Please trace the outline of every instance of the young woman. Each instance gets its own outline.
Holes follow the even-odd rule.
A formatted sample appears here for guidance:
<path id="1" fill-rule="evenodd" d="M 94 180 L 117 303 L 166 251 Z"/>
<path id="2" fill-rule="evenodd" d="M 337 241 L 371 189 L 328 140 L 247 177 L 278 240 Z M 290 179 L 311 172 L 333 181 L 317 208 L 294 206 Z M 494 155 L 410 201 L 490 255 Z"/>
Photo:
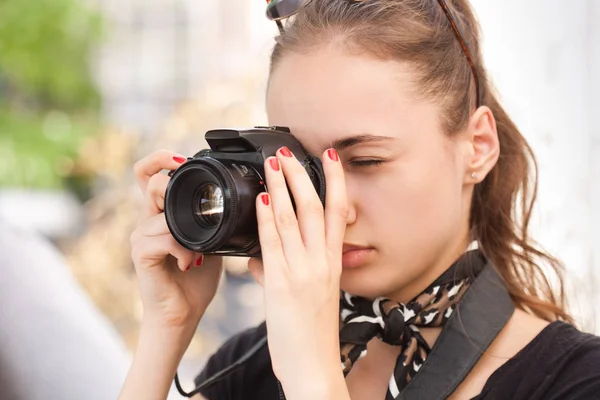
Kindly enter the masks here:
<path id="1" fill-rule="evenodd" d="M 303 168 L 285 146 L 264 163 L 269 193 L 259 194 L 255 203 L 263 258 L 250 260 L 249 269 L 264 290 L 266 323 L 230 339 L 209 361 L 197 384 L 235 363 L 266 335 L 269 343 L 240 368 L 195 396 L 200 399 L 393 399 L 585 399 L 600 398 L 600 338 L 577 331 L 565 307 L 561 280 L 547 275 L 552 270 L 560 275 L 560 262 L 536 247 L 529 237 L 528 226 L 536 191 L 535 162 L 531 149 L 494 95 L 482 60 L 477 23 L 467 0 L 314 0 L 302 1 L 274 0 L 267 14 L 281 24 L 272 55 L 266 106 L 270 125 L 286 126 L 311 154 L 321 154 L 328 188 L 324 208 Z M 176 169 L 185 158 L 163 150 L 140 160 L 134 169 L 147 201 L 131 243 L 144 309 L 144 318 L 138 348 L 120 399 L 164 399 L 183 353 L 216 290 L 221 271 L 219 258 L 193 253 L 178 245 L 169 233 L 163 212 L 165 189 L 170 178 L 159 171 Z M 462 354 L 457 349 L 469 337 L 475 338 Z M 286 181 L 296 202 L 297 214 L 292 207 Z M 443 381 L 445 393 L 432 390 Z M 295 14 L 283 27 L 279 20 Z"/>

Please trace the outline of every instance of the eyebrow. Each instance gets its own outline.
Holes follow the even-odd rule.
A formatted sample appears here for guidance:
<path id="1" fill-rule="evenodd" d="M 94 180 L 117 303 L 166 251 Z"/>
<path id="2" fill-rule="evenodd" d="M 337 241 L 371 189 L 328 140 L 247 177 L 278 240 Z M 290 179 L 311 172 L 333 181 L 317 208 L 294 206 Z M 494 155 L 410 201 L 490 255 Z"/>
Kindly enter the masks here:
<path id="1" fill-rule="evenodd" d="M 354 146 L 366 143 L 372 143 L 390 141 L 395 139 L 391 137 L 373 135 L 369 134 L 362 134 L 360 135 L 356 135 L 336 140 L 330 146 L 338 151 L 342 151 Z"/>

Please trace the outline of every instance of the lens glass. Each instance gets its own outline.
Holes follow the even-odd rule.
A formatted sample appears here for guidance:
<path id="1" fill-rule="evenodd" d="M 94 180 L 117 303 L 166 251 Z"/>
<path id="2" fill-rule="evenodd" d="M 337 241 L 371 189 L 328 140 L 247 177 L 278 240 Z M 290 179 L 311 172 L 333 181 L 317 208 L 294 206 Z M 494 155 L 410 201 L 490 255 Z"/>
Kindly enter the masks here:
<path id="1" fill-rule="evenodd" d="M 223 217 L 224 205 L 223 193 L 221 187 L 211 182 L 205 182 L 197 190 L 194 196 L 195 215 L 199 223 L 206 228 L 212 228 L 217 226 L 221 221 Z"/>

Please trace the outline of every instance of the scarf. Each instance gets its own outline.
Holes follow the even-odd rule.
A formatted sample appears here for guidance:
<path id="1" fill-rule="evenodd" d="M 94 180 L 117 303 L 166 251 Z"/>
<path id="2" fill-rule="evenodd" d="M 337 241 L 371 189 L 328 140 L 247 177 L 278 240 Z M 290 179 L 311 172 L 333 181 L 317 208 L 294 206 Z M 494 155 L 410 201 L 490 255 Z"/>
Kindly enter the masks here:
<path id="1" fill-rule="evenodd" d="M 375 337 L 390 345 L 399 346 L 401 351 L 389 382 L 386 400 L 395 399 L 422 367 L 429 354 L 431 349 L 419 331 L 419 327 L 435 327 L 444 326 L 455 310 L 459 302 L 484 266 L 483 257 L 476 242 L 472 242 L 464 254 L 427 288 L 408 303 L 404 304 L 381 297 L 371 300 L 342 291 L 340 299 L 341 324 L 340 333 L 340 345 L 342 368 L 346 377 L 356 362 L 367 354 L 367 343 Z"/>

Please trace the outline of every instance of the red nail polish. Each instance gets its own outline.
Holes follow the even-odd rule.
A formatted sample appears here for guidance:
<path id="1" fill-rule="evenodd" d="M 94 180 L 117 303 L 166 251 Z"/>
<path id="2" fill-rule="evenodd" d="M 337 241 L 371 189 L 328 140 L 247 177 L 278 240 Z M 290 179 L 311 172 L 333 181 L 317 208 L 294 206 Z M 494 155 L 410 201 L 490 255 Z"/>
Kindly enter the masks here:
<path id="1" fill-rule="evenodd" d="M 270 165 L 273 170 L 278 171 L 280 170 L 280 167 L 278 159 L 273 157 L 274 158 L 270 158 L 269 161 Z"/>
<path id="2" fill-rule="evenodd" d="M 335 149 L 331 148 L 327 150 L 328 157 L 332 160 L 336 162 L 339 161 L 339 157 L 337 152 Z"/>
<path id="3" fill-rule="evenodd" d="M 203 261 L 203 255 L 199 255 L 201 256 L 196 260 L 196 266 L 198 266 L 202 265 Z"/>
<path id="4" fill-rule="evenodd" d="M 191 264 L 186 267 L 186 271 L 190 270 L 191 266 Z"/>
<path id="5" fill-rule="evenodd" d="M 265 193 L 261 195 L 261 199 L 264 205 L 268 206 L 270 201 L 269 200 L 269 195 Z"/>
<path id="6" fill-rule="evenodd" d="M 179 163 L 182 163 L 186 161 L 186 158 L 184 157 L 177 156 L 173 156 L 173 160 Z"/>
<path id="7" fill-rule="evenodd" d="M 279 150 L 282 155 L 286 157 L 292 157 L 292 154 L 290 150 L 285 146 L 283 147 L 281 147 L 280 150 Z"/>

